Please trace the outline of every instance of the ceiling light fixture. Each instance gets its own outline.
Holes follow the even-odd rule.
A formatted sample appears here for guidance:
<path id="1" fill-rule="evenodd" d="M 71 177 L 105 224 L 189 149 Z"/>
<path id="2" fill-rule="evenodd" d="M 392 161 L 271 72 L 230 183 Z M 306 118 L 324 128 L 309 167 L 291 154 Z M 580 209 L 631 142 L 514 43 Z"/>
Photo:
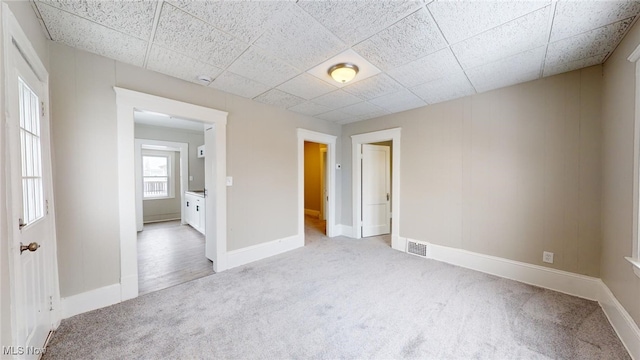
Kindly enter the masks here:
<path id="1" fill-rule="evenodd" d="M 198 81 L 202 84 L 206 86 L 207 86 L 214 80 L 209 76 L 205 75 L 201 75 L 197 77 Z"/>
<path id="2" fill-rule="evenodd" d="M 340 83 L 346 83 L 352 80 L 358 73 L 359 69 L 355 64 L 349 63 L 339 63 L 329 68 L 328 73 L 334 80 Z"/>

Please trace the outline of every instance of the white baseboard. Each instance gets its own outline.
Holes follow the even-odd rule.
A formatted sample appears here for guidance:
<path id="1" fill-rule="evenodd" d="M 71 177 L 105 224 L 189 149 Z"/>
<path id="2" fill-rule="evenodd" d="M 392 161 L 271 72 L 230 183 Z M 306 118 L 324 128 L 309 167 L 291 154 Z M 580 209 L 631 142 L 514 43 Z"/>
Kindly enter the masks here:
<path id="1" fill-rule="evenodd" d="M 339 225 L 336 225 L 337 232 L 337 236 L 344 236 L 352 238 L 354 238 L 353 227 L 348 225 L 341 224 L 337 224 Z"/>
<path id="2" fill-rule="evenodd" d="M 121 288 L 120 284 L 114 284 L 86 292 L 61 299 L 62 317 L 64 319 L 83 313 L 101 308 L 121 302 Z"/>
<path id="3" fill-rule="evenodd" d="M 121 295 L 121 301 L 129 300 L 138 296 L 138 274 L 136 274 L 121 278 L 121 289 L 120 287 Z"/>
<path id="4" fill-rule="evenodd" d="M 604 282 L 600 281 L 600 294 L 599 303 L 620 339 L 633 359 L 640 359 L 640 330 L 635 322 L 609 289 Z"/>
<path id="5" fill-rule="evenodd" d="M 396 235 L 392 235 L 392 240 L 391 244 L 393 249 L 401 251 L 406 252 L 407 246 L 406 247 L 407 239 Z"/>
<path id="6" fill-rule="evenodd" d="M 295 235 L 293 236 L 264 243 L 240 249 L 227 252 L 227 269 L 229 269 L 283 253 L 304 246 L 304 237 L 299 235 Z"/>
<path id="7" fill-rule="evenodd" d="M 316 210 L 306 209 L 304 209 L 304 214 L 312 217 L 319 218 L 320 218 L 320 211 Z"/>

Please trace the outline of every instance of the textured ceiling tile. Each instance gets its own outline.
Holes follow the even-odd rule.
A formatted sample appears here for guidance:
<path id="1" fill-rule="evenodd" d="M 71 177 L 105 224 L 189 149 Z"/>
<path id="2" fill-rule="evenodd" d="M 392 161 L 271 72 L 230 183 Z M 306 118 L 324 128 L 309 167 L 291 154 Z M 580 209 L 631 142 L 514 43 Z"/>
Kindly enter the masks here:
<path id="1" fill-rule="evenodd" d="M 443 77 L 460 73 L 462 70 L 458 62 L 449 48 L 446 48 L 435 53 L 424 57 L 403 66 L 387 71 L 388 74 L 406 87 L 411 87 L 425 83 Z"/>
<path id="2" fill-rule="evenodd" d="M 269 87 L 238 75 L 225 71 L 219 77 L 214 80 L 210 86 L 217 89 L 237 95 L 247 98 L 253 98 L 269 89 Z"/>
<path id="3" fill-rule="evenodd" d="M 145 40 L 149 40 L 153 24 L 157 2 L 148 0 L 144 1 L 99 1 L 77 0 L 38 0 L 36 4 L 40 10 L 40 3 L 44 3 L 79 16 L 97 23 L 119 31 Z"/>
<path id="4" fill-rule="evenodd" d="M 383 73 L 377 75 L 341 88 L 345 91 L 366 100 L 382 96 L 391 93 L 396 92 L 404 88 L 394 80 L 385 74 Z"/>
<path id="5" fill-rule="evenodd" d="M 198 60 L 221 67 L 226 67 L 247 48 L 248 44 L 218 30 L 206 23 L 168 4 L 164 3 L 155 35 L 154 42 L 165 47 L 189 56 Z"/>
<path id="6" fill-rule="evenodd" d="M 337 54 L 346 48 L 345 44 L 308 14 L 293 3 L 279 17 L 279 21 L 256 40 L 253 44 L 290 63 L 295 64 L 300 68 L 306 70 Z"/>
<path id="7" fill-rule="evenodd" d="M 461 72 L 455 75 L 438 79 L 409 89 L 429 104 L 433 104 L 474 94 L 475 90 L 464 73 Z"/>
<path id="8" fill-rule="evenodd" d="M 276 89 L 272 89 L 254 98 L 255 100 L 259 102 L 276 106 L 281 107 L 288 108 L 305 102 L 305 99 L 298 97 Z"/>
<path id="9" fill-rule="evenodd" d="M 451 45 L 461 41 L 503 24 L 548 5 L 551 0 L 517 1 L 449 1 L 435 1 L 429 4 L 428 8 L 437 22 L 446 39 Z"/>
<path id="10" fill-rule="evenodd" d="M 336 90 L 336 91 L 323 95 L 312 100 L 314 103 L 326 106 L 332 109 L 337 109 L 346 106 L 354 104 L 362 101 L 362 99 L 345 92 L 341 90 Z"/>
<path id="11" fill-rule="evenodd" d="M 306 115 L 313 116 L 330 111 L 331 109 L 322 105 L 319 105 L 309 101 L 305 102 L 289 108 L 289 110 Z"/>
<path id="12" fill-rule="evenodd" d="M 387 115 L 390 113 L 382 108 L 380 111 L 375 112 L 360 116 L 359 117 L 358 119 L 361 120 L 365 120 L 374 118 L 382 116 Z"/>
<path id="13" fill-rule="evenodd" d="M 171 2 L 191 14 L 218 28 L 247 42 L 251 42 L 258 38 L 268 27 L 271 21 L 288 3 L 284 1 L 207 1 L 177 0 Z"/>
<path id="14" fill-rule="evenodd" d="M 578 35 L 549 44 L 547 52 L 546 64 L 550 66 L 556 66 L 563 63 L 570 62 L 594 56 L 612 51 L 622 37 L 623 37 L 632 21 L 632 19 L 627 19 Z"/>
<path id="15" fill-rule="evenodd" d="M 426 106 L 427 104 L 413 93 L 407 90 L 403 90 L 398 92 L 386 95 L 369 101 L 370 102 L 381 107 L 386 110 L 392 113 L 403 111 L 419 107 Z"/>
<path id="16" fill-rule="evenodd" d="M 555 41 L 569 37 L 631 17 L 636 16 L 640 13 L 640 2 L 636 1 L 559 1 L 557 4 L 552 28 L 550 41 Z"/>
<path id="17" fill-rule="evenodd" d="M 340 109 L 340 111 L 350 115 L 359 116 L 365 116 L 369 114 L 373 114 L 383 112 L 385 111 L 378 106 L 367 102 L 360 102 L 362 103 L 357 103 Z"/>
<path id="18" fill-rule="evenodd" d="M 229 66 L 228 70 L 258 82 L 272 86 L 276 86 L 294 77 L 300 73 L 297 69 L 287 64 L 280 60 L 265 54 L 252 46 L 238 58 Z"/>
<path id="19" fill-rule="evenodd" d="M 545 64 L 543 76 L 545 77 L 554 75 L 579 69 L 591 66 L 593 65 L 602 64 L 607 54 L 605 53 L 586 58 L 564 63 L 562 63 L 555 65 Z"/>
<path id="20" fill-rule="evenodd" d="M 545 47 L 543 46 L 538 48 L 521 53 L 514 56 L 472 69 L 468 69 L 466 72 L 471 82 L 478 92 L 483 92 L 498 88 L 512 85 L 540 78 L 540 71 L 545 51 Z"/>
<path id="21" fill-rule="evenodd" d="M 308 100 L 330 92 L 336 90 L 336 87 L 322 81 L 317 78 L 306 73 L 303 73 L 277 87 L 278 89 L 299 96 Z"/>
<path id="22" fill-rule="evenodd" d="M 205 75 L 214 78 L 220 74 L 223 70 L 214 66 L 190 58 L 178 53 L 153 45 L 147 61 L 147 68 L 162 73 L 188 81 L 201 84 L 198 80 L 198 76 Z"/>
<path id="23" fill-rule="evenodd" d="M 147 42 L 124 34 L 95 23 L 43 4 L 39 4 L 39 9 L 43 19 L 52 38 L 52 40 L 64 43 L 69 46 L 77 48 L 126 63 L 142 66 L 147 46 Z"/>
<path id="24" fill-rule="evenodd" d="M 355 116 L 347 114 L 338 110 L 335 110 L 315 116 L 317 118 L 333 122 L 335 122 L 340 121 L 357 118 Z"/>
<path id="25" fill-rule="evenodd" d="M 418 9 L 422 4 L 417 1 L 315 1 L 303 0 L 298 2 L 299 6 L 316 19 L 324 26 L 349 45 L 355 44 L 375 34 Z"/>
<path id="26" fill-rule="evenodd" d="M 354 50 L 378 67 L 385 70 L 391 69 L 407 63 L 446 47 L 446 43 L 432 18 L 425 9 L 421 9 L 368 39 L 354 46 Z"/>
<path id="27" fill-rule="evenodd" d="M 543 9 L 539 10 L 473 37 L 452 46 L 453 53 L 455 54 L 464 69 L 475 67 L 485 64 L 543 45 L 547 42 L 548 34 L 548 19 L 550 7 L 546 7 Z"/>

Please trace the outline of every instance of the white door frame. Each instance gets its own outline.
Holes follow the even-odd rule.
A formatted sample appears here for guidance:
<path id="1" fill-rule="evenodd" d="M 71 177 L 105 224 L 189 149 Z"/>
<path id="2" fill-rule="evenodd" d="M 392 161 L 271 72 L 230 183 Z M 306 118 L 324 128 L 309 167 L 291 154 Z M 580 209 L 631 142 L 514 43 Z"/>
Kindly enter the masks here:
<path id="1" fill-rule="evenodd" d="M 135 138 L 135 165 L 136 187 L 136 223 L 137 231 L 143 231 L 143 202 L 142 179 L 142 151 L 146 146 L 166 148 L 161 150 L 178 151 L 180 154 L 180 187 L 181 209 L 181 224 L 186 224 L 185 217 L 185 205 L 181 198 L 188 189 L 188 176 L 189 172 L 188 155 L 188 143 L 175 142 L 158 140 L 144 139 L 139 139 Z"/>
<path id="2" fill-rule="evenodd" d="M 319 143 L 327 145 L 327 158 L 328 162 L 327 167 L 329 182 L 327 185 L 327 190 L 329 198 L 327 207 L 326 230 L 326 235 L 329 237 L 337 236 L 336 229 L 336 221 L 335 180 L 336 154 L 336 136 L 299 128 L 297 129 L 298 143 L 298 236 L 304 240 L 304 142 L 307 141 Z"/>
<path id="3" fill-rule="evenodd" d="M 226 173 L 226 134 L 227 112 L 156 96 L 118 87 L 114 87 L 116 94 L 118 141 L 118 168 L 120 241 L 121 287 L 121 302 L 138 296 L 138 278 L 136 236 L 135 171 L 134 110 L 146 110 L 165 114 L 181 118 L 197 120 L 214 126 L 216 130 L 215 157 L 207 157 L 204 161 L 211 161 L 216 168 L 214 196 L 216 209 L 215 218 L 207 218 L 207 229 L 215 229 L 216 257 L 214 261 L 214 271 L 219 272 L 227 268 L 226 250 L 227 246 L 227 195 L 225 183 Z"/>
<path id="4" fill-rule="evenodd" d="M 405 252 L 405 245 L 400 238 L 400 180 L 401 128 L 390 129 L 355 135 L 351 135 L 352 141 L 352 217 L 353 237 L 359 240 L 362 236 L 362 188 L 361 184 L 362 180 L 362 166 L 361 162 L 362 144 L 373 143 L 392 140 L 392 189 L 391 193 L 392 199 L 392 248 Z"/>
<path id="5" fill-rule="evenodd" d="M 2 110 L 0 117 L 2 121 L 0 133 L 4 144 L 8 134 L 5 127 L 9 116 L 6 101 L 8 94 L 8 75 L 13 73 L 11 56 L 15 53 L 12 48 L 17 45 L 21 53 L 43 85 L 44 91 L 41 99 L 45 105 L 45 117 L 50 119 L 49 102 L 49 74 L 22 28 L 6 3 L 2 3 L 2 57 L 0 61 L 2 74 L 1 94 Z M 0 223 L 1 246 L 0 244 L 0 273 L 8 273 L 6 277 L 0 275 L 0 289 L 2 294 L 0 301 L 0 317 L 9 315 L 10 319 L 5 318 L 1 321 L 0 338 L 4 345 L 21 345 L 16 342 L 20 328 L 14 304 L 17 287 L 14 270 L 13 258 L 8 252 L 18 251 L 13 245 L 12 241 L 15 235 L 16 228 L 12 212 L 4 205 L 0 213 L 4 219 Z M 47 254 L 51 257 L 47 262 L 51 268 L 46 270 L 51 272 L 48 280 L 51 291 L 51 305 L 53 309 L 50 315 L 52 330 L 58 327 L 61 317 L 57 254 L 57 247 L 54 192 L 51 179 L 47 184 L 48 202 L 48 215 L 50 219 L 52 236 L 50 249 Z M 3 187 L 0 191 L 0 197 L 4 204 L 10 204 L 13 200 L 9 180 L 11 176 L 10 163 L 6 162 L 8 154 L 8 148 L 4 145 L 0 150 L 3 178 L 0 183 Z M 53 155 L 49 147 L 49 169 L 42 169 L 53 177 L 52 168 Z M 50 122 L 48 135 L 51 137 Z M 3 224 L 6 228 L 2 229 Z"/>

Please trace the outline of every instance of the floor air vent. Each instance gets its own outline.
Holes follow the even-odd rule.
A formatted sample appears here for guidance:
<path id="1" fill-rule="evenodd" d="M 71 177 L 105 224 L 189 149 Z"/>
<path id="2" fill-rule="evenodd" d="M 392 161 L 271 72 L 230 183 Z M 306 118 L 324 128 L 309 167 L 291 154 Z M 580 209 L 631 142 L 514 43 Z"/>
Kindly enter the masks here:
<path id="1" fill-rule="evenodd" d="M 425 257 L 427 256 L 427 244 L 416 242 L 417 241 L 408 240 L 407 244 L 407 252 L 418 256 Z"/>

